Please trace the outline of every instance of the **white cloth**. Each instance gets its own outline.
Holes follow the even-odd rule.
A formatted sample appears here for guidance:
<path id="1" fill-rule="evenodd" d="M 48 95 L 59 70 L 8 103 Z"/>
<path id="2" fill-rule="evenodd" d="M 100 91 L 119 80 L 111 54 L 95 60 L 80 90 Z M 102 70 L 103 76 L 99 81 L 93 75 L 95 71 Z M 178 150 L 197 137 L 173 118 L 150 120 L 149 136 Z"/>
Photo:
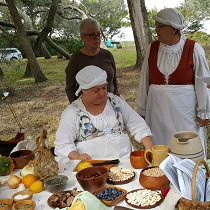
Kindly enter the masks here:
<path id="1" fill-rule="evenodd" d="M 168 193 L 164 200 L 164 202 L 162 204 L 161 210 L 171 210 L 175 209 L 176 205 L 178 201 L 181 197 L 180 193 L 178 193 L 178 192 L 172 184 L 171 187 L 171 188 Z"/>
<path id="2" fill-rule="evenodd" d="M 192 131 L 199 134 L 204 147 L 206 142 L 206 129 L 198 127 L 195 116 L 197 116 L 203 119 L 210 119 L 210 91 L 206 87 L 205 83 L 200 80 L 195 78 L 195 85 L 158 85 L 153 85 L 149 86 L 148 55 L 149 57 L 150 48 L 149 47 L 142 65 L 140 82 L 136 101 L 140 115 L 145 116 L 146 114 L 146 121 L 154 135 L 152 138 L 154 144 L 164 144 L 169 145 L 170 140 L 174 132 L 183 131 Z M 158 55 L 157 65 L 159 69 L 165 76 L 167 81 L 168 76 L 173 73 L 179 64 L 186 38 L 186 37 L 182 35 L 180 41 L 175 45 L 171 46 L 167 46 L 163 44 L 160 44 Z M 195 43 L 193 56 L 195 76 L 204 77 L 210 76 L 207 58 L 206 60 L 204 49 L 197 43 Z M 206 147 L 203 149 L 206 150 Z"/>
<path id="3" fill-rule="evenodd" d="M 96 66 L 90 65 L 85 67 L 78 72 L 76 76 L 76 80 L 79 85 L 79 87 L 75 94 L 77 97 L 79 93 L 82 89 L 87 89 L 91 88 L 95 86 L 101 85 L 107 83 L 107 75 L 106 71 L 105 71 L 100 68 Z"/>
<path id="4" fill-rule="evenodd" d="M 78 134 L 79 122 L 79 118 L 76 112 L 76 108 L 72 105 L 70 105 L 62 112 L 61 120 L 58 129 L 56 133 L 55 148 L 55 154 L 59 156 L 64 156 L 68 157 L 68 154 L 72 151 L 77 150 L 82 153 L 86 152 L 93 158 L 97 157 L 106 158 L 124 158 L 129 156 L 131 149 L 131 143 L 129 138 L 127 134 L 122 133 L 118 133 L 108 134 L 89 140 L 77 143 L 77 148 L 74 142 L 77 138 Z M 127 129 L 134 137 L 138 142 L 144 137 L 152 135 L 149 128 L 145 122 L 121 97 L 115 96 L 119 100 L 122 110 L 122 115 L 125 125 Z M 91 121 L 95 128 L 104 130 L 111 129 L 116 124 L 115 121 L 117 120 L 112 105 L 108 99 L 105 108 L 101 114 L 97 116 L 89 115 Z M 79 97 L 76 101 L 81 104 L 81 109 L 86 109 L 82 105 L 82 101 Z"/>
<path id="5" fill-rule="evenodd" d="M 171 26 L 176 29 L 180 30 L 184 29 L 184 17 L 177 9 L 173 8 L 165 8 L 161 10 L 155 15 L 153 15 L 153 19 L 159 23 L 160 23 Z"/>

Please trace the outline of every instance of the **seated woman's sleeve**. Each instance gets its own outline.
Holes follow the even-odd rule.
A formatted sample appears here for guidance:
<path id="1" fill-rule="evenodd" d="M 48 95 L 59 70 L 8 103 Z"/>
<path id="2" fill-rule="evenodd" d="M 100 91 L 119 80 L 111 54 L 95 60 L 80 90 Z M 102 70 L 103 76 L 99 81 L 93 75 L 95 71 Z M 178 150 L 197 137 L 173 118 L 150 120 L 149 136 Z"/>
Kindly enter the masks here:
<path id="1" fill-rule="evenodd" d="M 74 108 L 70 105 L 63 111 L 58 129 L 56 133 L 56 139 L 54 143 L 55 147 L 55 154 L 58 156 L 63 156 L 68 157 L 68 155 L 71 151 L 75 151 L 76 149 L 76 147 L 74 141 L 76 140 L 77 136 L 77 130 L 78 122 L 76 112 Z"/>
<path id="2" fill-rule="evenodd" d="M 136 112 L 132 109 L 128 103 L 119 98 L 121 105 L 122 110 L 123 118 L 126 128 L 135 139 L 137 141 L 141 141 L 141 139 L 147 136 L 152 136 L 151 130 L 150 129 L 143 118 Z"/>

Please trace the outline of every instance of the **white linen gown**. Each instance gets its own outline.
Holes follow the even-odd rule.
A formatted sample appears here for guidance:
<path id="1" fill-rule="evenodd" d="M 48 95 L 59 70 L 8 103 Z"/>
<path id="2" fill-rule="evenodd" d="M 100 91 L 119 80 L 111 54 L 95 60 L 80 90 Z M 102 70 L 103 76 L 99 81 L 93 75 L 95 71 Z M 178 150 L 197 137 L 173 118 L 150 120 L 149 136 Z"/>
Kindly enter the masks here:
<path id="1" fill-rule="evenodd" d="M 173 46 L 168 46 L 161 43 L 159 47 L 157 65 L 159 69 L 165 76 L 166 84 L 164 85 L 149 85 L 148 60 L 150 49 L 149 47 L 142 66 L 140 83 L 136 101 L 140 115 L 145 116 L 145 119 L 153 134 L 152 138 L 153 144 L 162 144 L 169 145 L 172 136 L 175 132 L 184 131 L 191 131 L 196 133 L 200 136 L 206 158 L 206 128 L 204 127 L 200 128 L 196 121 L 196 116 L 197 116 L 203 119 L 210 119 L 210 96 L 209 91 L 206 86 L 202 81 L 195 79 L 195 85 L 168 85 L 167 82 L 170 74 L 174 72 L 178 65 L 181 57 L 186 38 L 182 35 L 179 43 Z M 193 56 L 195 76 L 203 77 L 210 76 L 207 58 L 206 60 L 203 48 L 197 43 L 195 43 Z"/>

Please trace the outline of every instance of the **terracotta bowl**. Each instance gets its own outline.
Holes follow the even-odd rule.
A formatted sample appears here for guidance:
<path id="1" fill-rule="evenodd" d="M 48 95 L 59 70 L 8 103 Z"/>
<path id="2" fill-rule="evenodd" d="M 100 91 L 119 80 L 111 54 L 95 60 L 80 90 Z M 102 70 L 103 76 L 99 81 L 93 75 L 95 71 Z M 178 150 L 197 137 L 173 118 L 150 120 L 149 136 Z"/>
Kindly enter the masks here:
<path id="1" fill-rule="evenodd" d="M 27 190 L 22 190 L 24 191 L 20 191 L 13 194 L 11 198 L 15 204 L 16 203 L 18 203 L 16 202 L 27 200 L 31 200 L 33 196 L 33 193 L 31 191 Z"/>
<path id="2" fill-rule="evenodd" d="M 18 150 L 20 151 L 16 151 L 10 154 L 10 156 L 12 159 L 15 165 L 15 169 L 21 169 L 26 166 L 29 162 L 35 158 L 35 157 L 34 153 L 30 150 Z"/>
<path id="3" fill-rule="evenodd" d="M 7 141 L 0 140 L 0 153 L 2 156 L 6 156 L 9 157 L 10 153 L 17 144 L 18 143 L 23 140 L 24 140 L 24 133 L 18 132 L 15 137 Z"/>
<path id="4" fill-rule="evenodd" d="M 11 207 L 13 203 L 13 200 L 9 198 L 1 198 L 0 201 L 0 210 L 10 210 Z"/>
<path id="5" fill-rule="evenodd" d="M 12 209 L 15 210 L 24 209 L 24 206 L 28 205 L 26 206 L 30 205 L 31 206 L 25 209 L 30 210 L 34 210 L 36 205 L 35 201 L 31 200 L 22 200 L 24 201 L 20 201 L 14 204 Z"/>
<path id="6" fill-rule="evenodd" d="M 153 167 L 148 167 L 142 170 L 139 177 L 139 181 L 142 187 L 146 188 L 144 189 L 156 190 L 160 190 L 168 186 L 170 182 L 168 178 L 164 175 L 158 176 L 148 175 L 148 174 L 146 175 L 144 174 L 146 170 L 150 169 L 154 170 L 156 168 L 160 169 L 159 168 L 158 166 L 151 166 Z"/>
<path id="7" fill-rule="evenodd" d="M 76 177 L 79 183 L 83 189 L 88 191 L 92 193 L 96 191 L 98 189 L 105 185 L 106 182 L 108 178 L 108 169 L 102 166 L 93 166 L 95 167 L 91 167 L 83 169 L 77 172 Z"/>
<path id="8" fill-rule="evenodd" d="M 47 190 L 52 193 L 55 192 L 59 192 L 64 190 L 66 186 L 67 180 L 68 182 L 68 177 L 64 175 L 53 175 L 55 176 L 51 176 L 44 180 L 44 184 L 45 184 Z"/>

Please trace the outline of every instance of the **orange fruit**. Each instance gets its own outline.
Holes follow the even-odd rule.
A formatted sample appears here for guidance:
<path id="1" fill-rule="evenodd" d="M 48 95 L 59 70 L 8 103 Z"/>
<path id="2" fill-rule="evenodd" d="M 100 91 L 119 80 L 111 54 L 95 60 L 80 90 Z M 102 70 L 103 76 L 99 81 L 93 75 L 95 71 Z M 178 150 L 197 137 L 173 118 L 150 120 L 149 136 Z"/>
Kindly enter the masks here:
<path id="1" fill-rule="evenodd" d="M 31 174 L 27 174 L 27 175 L 23 177 L 22 182 L 25 186 L 26 188 L 30 188 L 31 185 L 36 181 L 37 181 L 37 179 L 35 175 Z"/>

